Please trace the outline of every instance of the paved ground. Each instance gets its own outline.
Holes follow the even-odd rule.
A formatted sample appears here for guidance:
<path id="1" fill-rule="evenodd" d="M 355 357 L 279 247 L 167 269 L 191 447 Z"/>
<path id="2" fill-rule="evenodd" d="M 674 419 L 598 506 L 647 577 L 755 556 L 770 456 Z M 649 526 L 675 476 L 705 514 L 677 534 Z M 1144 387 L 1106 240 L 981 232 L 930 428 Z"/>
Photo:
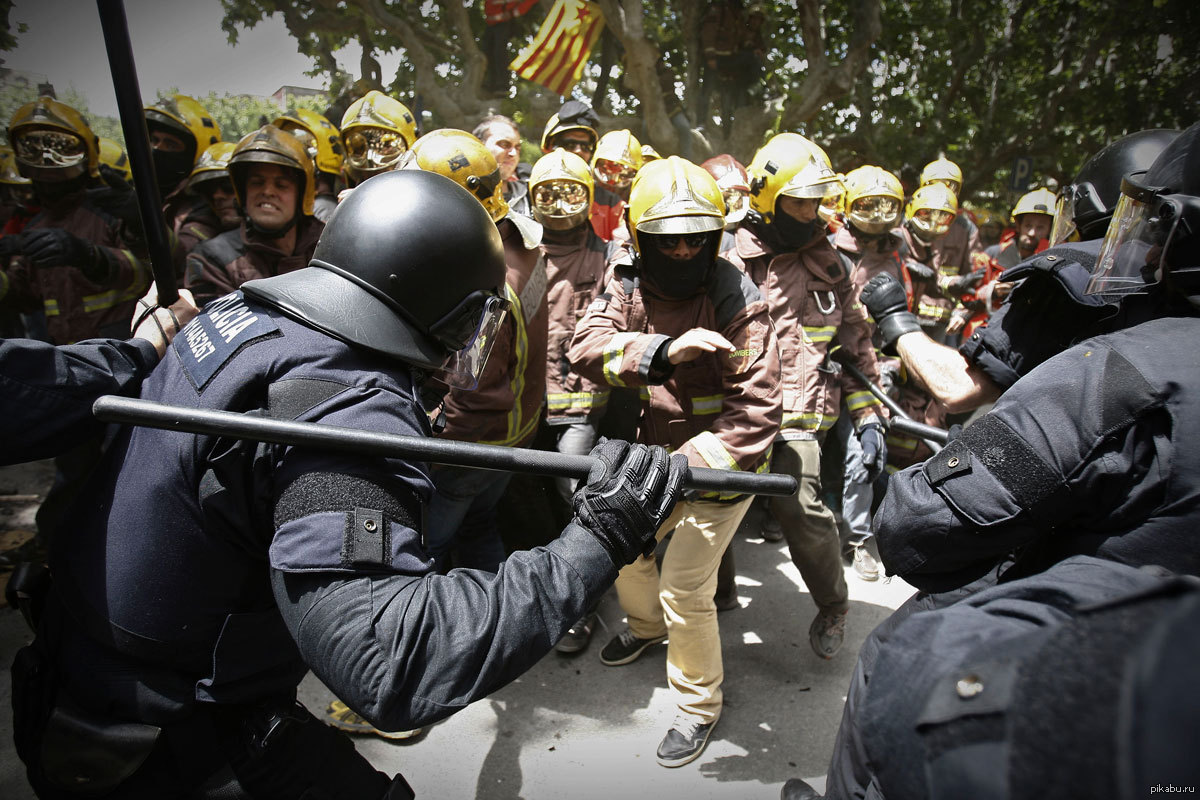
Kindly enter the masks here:
<path id="1" fill-rule="evenodd" d="M 621 611 L 611 591 L 601 607 L 603 627 L 588 650 L 574 658 L 550 654 L 515 683 L 405 743 L 360 737 L 358 746 L 381 770 L 404 772 L 420 798 L 507 800 L 618 798 L 772 800 L 788 777 L 800 776 L 822 786 L 855 657 L 865 635 L 913 592 L 900 580 L 865 583 L 847 569 L 852 601 L 846 646 L 832 662 L 816 658 L 807 644 L 807 628 L 815 610 L 783 545 L 769 543 L 743 530 L 734 541 L 741 608 L 720 614 L 725 670 L 726 706 L 707 749 L 698 761 L 675 770 L 657 766 L 653 752 L 674 715 L 665 682 L 665 646 L 652 647 L 638 661 L 624 667 L 608 668 L 598 661 L 599 646 L 623 626 Z M 14 651 L 30 638 L 19 615 L 5 608 L 0 613 L 0 795 L 11 800 L 32 798 L 12 747 L 8 666 Z M 310 675 L 301 688 L 301 699 L 318 715 L 331 699 L 327 690 Z M 5 472 L 0 469 L 0 490 L 5 490 Z"/>

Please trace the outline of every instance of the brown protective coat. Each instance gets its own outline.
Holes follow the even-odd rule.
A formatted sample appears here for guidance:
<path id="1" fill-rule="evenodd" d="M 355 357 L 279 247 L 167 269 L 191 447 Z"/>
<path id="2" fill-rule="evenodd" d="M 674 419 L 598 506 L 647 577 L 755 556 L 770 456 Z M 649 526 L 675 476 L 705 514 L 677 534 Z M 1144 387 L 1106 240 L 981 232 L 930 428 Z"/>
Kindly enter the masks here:
<path id="1" fill-rule="evenodd" d="M 446 395 L 444 408 L 447 425 L 441 436 L 455 440 L 511 446 L 527 446 L 536 433 L 545 396 L 548 323 L 549 313 L 545 295 L 546 279 L 540 248 L 526 249 L 520 232 L 510 220 L 503 219 L 497 223 L 503 240 L 507 267 L 505 294 L 514 304 L 498 334 L 476 389 L 472 391 L 453 390 Z"/>
<path id="2" fill-rule="evenodd" d="M 847 405 L 856 421 L 884 412 L 860 382 L 851 378 L 838 379 L 826 360 L 836 338 L 853 362 L 871 381 L 878 383 L 878 369 L 871 341 L 872 327 L 840 257 L 826 238 L 821 236 L 801 251 L 776 255 L 744 224 L 735 231 L 735 246 L 725 255 L 749 275 L 768 301 L 782 359 L 784 428 L 816 433 L 830 429 L 838 417 L 843 388 L 847 388 Z"/>

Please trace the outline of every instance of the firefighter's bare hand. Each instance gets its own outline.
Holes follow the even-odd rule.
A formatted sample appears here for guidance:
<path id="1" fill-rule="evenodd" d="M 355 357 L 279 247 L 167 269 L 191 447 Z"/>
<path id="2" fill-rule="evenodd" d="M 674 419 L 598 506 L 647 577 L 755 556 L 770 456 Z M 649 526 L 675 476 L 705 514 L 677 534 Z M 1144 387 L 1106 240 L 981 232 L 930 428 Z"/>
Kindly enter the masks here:
<path id="1" fill-rule="evenodd" d="M 133 322 L 132 336 L 152 342 L 161 357 L 165 354 L 167 347 L 179 330 L 198 314 L 199 310 L 190 291 L 183 289 L 178 290 L 179 298 L 171 305 L 165 308 L 158 305 L 156 285 L 152 284 L 146 295 L 138 301 Z"/>
<path id="2" fill-rule="evenodd" d="M 667 357 L 670 364 L 675 365 L 694 360 L 704 353 L 713 353 L 718 351 L 733 352 L 735 348 L 733 344 L 717 332 L 702 328 L 693 328 L 671 342 L 667 351 Z"/>

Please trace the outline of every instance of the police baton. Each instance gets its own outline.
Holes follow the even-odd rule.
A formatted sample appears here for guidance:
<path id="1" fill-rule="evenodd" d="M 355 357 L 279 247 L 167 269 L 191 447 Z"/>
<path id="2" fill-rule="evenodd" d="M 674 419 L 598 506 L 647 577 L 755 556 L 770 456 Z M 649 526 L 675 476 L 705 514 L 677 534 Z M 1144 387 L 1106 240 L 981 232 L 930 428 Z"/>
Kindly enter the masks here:
<path id="1" fill-rule="evenodd" d="M 914 420 L 901 408 L 899 404 L 877 385 L 869 380 L 866 375 L 851 362 L 849 354 L 843 348 L 838 348 L 831 352 L 830 357 L 835 360 L 852 376 L 861 382 L 875 398 L 887 407 L 893 416 L 888 422 L 888 426 L 896 431 L 921 438 L 934 453 L 939 452 L 949 439 L 949 432 Z"/>
<path id="2" fill-rule="evenodd" d="M 167 307 L 179 298 L 152 157 L 123 0 L 97 0 L 98 8 L 122 127 L 131 168 L 140 218 L 147 243 L 160 306 Z"/>
<path id="3" fill-rule="evenodd" d="M 321 424 L 271 419 L 249 413 L 197 409 L 109 395 L 98 398 L 93 405 L 93 415 L 100 421 L 295 446 L 304 446 L 363 455 L 398 457 L 457 466 L 582 479 L 586 479 L 597 459 L 587 456 L 376 432 Z M 726 493 L 788 496 L 797 493 L 797 484 L 794 476 L 774 473 L 762 474 L 692 467 L 688 467 L 683 488 Z"/>

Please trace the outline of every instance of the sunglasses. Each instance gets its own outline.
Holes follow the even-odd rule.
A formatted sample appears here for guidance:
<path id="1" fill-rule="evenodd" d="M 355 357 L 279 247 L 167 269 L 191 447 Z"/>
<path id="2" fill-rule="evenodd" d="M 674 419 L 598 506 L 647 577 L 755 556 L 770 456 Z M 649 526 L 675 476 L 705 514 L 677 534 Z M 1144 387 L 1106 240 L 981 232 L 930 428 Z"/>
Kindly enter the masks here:
<path id="1" fill-rule="evenodd" d="M 708 232 L 678 235 L 672 234 L 653 234 L 652 244 L 661 251 L 674 250 L 682 240 L 690 248 L 701 248 L 708 242 L 709 236 Z"/>

